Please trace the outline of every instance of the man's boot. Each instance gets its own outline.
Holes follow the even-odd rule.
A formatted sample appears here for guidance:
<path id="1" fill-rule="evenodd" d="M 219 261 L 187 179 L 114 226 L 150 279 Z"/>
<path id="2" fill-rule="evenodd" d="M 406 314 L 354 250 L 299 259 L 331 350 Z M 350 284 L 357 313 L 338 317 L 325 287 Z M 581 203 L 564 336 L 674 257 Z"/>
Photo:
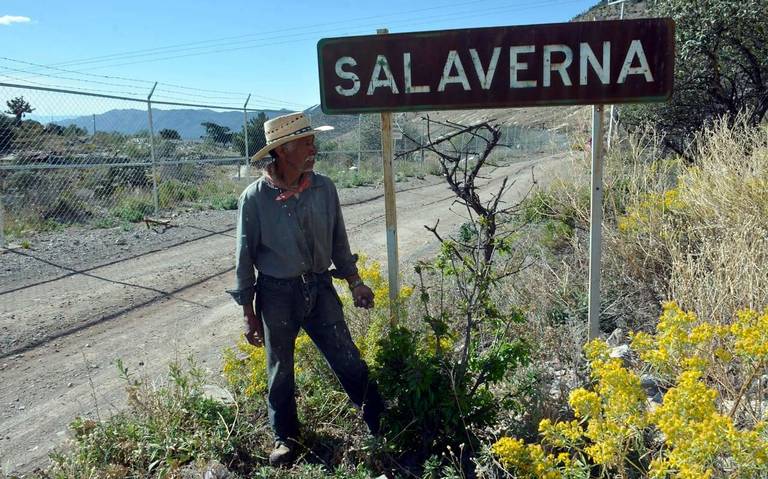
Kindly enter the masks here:
<path id="1" fill-rule="evenodd" d="M 372 436 L 376 437 L 381 436 L 381 417 L 385 408 L 383 403 L 379 397 L 375 397 L 375 399 L 364 404 L 362 416 Z"/>
<path id="2" fill-rule="evenodd" d="M 294 456 L 294 450 L 292 446 L 282 441 L 276 441 L 274 450 L 270 453 L 269 460 L 270 465 L 275 466 L 281 466 L 290 464 L 293 460 Z"/>

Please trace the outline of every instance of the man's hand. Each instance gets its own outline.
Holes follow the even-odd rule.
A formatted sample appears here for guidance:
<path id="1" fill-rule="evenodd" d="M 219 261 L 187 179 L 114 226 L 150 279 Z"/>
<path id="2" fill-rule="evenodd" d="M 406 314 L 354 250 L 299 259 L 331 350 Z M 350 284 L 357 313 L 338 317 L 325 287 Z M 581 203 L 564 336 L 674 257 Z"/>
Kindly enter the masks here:
<path id="1" fill-rule="evenodd" d="M 364 284 L 361 284 L 352 290 L 352 294 L 355 306 L 360 308 L 369 309 L 374 308 L 374 293 L 369 287 Z"/>
<path id="2" fill-rule="evenodd" d="M 262 321 L 256 314 L 252 305 L 248 304 L 243 306 L 246 333 L 244 335 L 247 341 L 252 345 L 258 347 L 262 347 L 264 343 L 264 333 Z"/>

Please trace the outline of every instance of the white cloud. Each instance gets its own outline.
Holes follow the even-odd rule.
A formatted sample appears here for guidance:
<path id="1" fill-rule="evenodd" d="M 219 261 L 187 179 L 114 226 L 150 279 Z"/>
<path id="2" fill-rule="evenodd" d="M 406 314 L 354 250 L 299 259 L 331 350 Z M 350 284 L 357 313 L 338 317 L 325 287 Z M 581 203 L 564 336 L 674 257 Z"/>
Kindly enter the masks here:
<path id="1" fill-rule="evenodd" d="M 26 23 L 31 21 L 30 17 L 20 16 L 4 15 L 0 17 L 0 25 L 10 25 L 14 23 Z"/>

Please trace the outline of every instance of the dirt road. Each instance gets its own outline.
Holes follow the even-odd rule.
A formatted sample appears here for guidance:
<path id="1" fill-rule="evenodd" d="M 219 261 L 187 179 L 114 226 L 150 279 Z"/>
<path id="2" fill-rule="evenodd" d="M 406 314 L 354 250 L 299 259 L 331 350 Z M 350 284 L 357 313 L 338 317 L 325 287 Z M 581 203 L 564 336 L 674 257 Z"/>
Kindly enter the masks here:
<path id="1" fill-rule="evenodd" d="M 240 311 L 223 291 L 233 284 L 234 229 L 230 226 L 169 248 L 152 250 L 127 260 L 89 269 L 69 271 L 41 282 L 28 277 L 22 286 L 1 293 L 0 326 L 4 336 L 18 338 L 0 353 L 0 470 L 5 473 L 24 472 L 45 464 L 48 452 L 67 438 L 67 424 L 77 415 L 105 418 L 124 406 L 123 387 L 113 363 L 120 357 L 132 373 L 151 378 L 165 375 L 169 361 L 193 356 L 214 375 L 220 374 L 220 351 L 234 342 L 241 329 Z M 449 232 L 465 221 L 460 206 L 451 207 L 454 197 L 443 182 L 427 182 L 397 194 L 401 271 L 407 271 L 414 260 L 433 253 L 436 241 L 422 227 L 440 221 L 440 231 Z M 374 195 L 366 201 L 345 205 L 344 214 L 353 249 L 384 261 L 386 254 L 383 197 Z M 566 174 L 573 167 L 565 154 L 550 155 L 495 170 L 486 190 L 496 189 L 505 175 L 516 181 L 506 200 L 511 201 L 530 190 L 532 166 L 538 181 L 544 183 L 561 172 Z"/>

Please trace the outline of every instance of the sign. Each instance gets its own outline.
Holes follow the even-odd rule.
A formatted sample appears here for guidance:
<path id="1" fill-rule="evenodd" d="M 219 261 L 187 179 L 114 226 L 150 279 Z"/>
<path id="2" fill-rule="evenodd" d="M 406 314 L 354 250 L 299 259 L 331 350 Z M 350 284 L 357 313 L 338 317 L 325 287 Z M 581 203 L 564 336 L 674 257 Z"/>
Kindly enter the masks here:
<path id="1" fill-rule="evenodd" d="M 665 101 L 671 94 L 673 83 L 674 55 L 674 22 L 666 18 L 620 20 L 468 29 L 321 39 L 317 45 L 322 110 L 328 114 L 394 111 L 416 111 L 579 104 L 596 104 Z"/>

